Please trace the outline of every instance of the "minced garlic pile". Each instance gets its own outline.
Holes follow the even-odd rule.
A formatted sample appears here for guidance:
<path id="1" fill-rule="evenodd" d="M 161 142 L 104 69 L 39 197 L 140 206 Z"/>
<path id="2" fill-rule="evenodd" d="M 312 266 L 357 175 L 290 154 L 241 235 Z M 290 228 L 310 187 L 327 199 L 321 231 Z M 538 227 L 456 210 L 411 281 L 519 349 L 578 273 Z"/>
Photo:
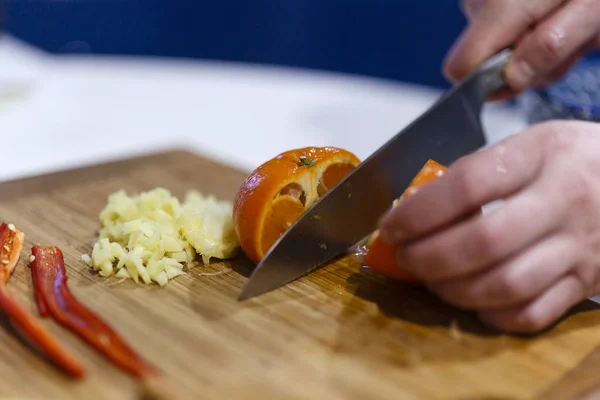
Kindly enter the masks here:
<path id="1" fill-rule="evenodd" d="M 198 254 L 206 266 L 211 258 L 225 259 L 235 256 L 239 247 L 232 220 L 232 202 L 220 201 L 213 196 L 205 196 L 195 191 L 188 192 L 182 203 L 167 190 L 162 187 L 130 197 L 122 190 L 109 196 L 108 203 L 100 214 L 101 228 L 98 239 L 94 245 L 91 257 L 85 253 L 81 259 L 105 277 L 113 276 L 132 279 L 137 283 L 141 281 L 146 284 L 153 282 L 163 286 L 170 280 L 185 273 L 183 268 L 190 268 Z"/>

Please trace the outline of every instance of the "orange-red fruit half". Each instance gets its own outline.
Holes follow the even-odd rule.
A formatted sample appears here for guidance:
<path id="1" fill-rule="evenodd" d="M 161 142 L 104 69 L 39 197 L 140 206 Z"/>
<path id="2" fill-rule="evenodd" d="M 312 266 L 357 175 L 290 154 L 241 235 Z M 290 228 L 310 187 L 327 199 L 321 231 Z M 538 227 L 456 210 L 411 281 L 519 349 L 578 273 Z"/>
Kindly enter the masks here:
<path id="1" fill-rule="evenodd" d="M 367 245 L 368 251 L 363 264 L 371 269 L 395 279 L 411 283 L 418 283 L 419 281 L 411 274 L 402 268 L 397 261 L 396 252 L 395 248 L 382 240 L 379 236 L 379 231 L 375 231 L 368 241 Z M 447 168 L 433 160 L 429 160 L 415 177 L 397 202 L 393 203 L 395 207 L 402 199 L 416 193 L 420 187 L 442 176 L 447 172 Z"/>
<path id="2" fill-rule="evenodd" d="M 278 239 L 304 212 L 316 200 L 328 191 L 360 164 L 360 160 L 350 152 L 336 147 L 306 147 L 285 152 L 259 166 L 246 179 L 240 188 L 234 200 L 233 219 L 235 230 L 242 249 L 253 262 L 258 263 Z"/>

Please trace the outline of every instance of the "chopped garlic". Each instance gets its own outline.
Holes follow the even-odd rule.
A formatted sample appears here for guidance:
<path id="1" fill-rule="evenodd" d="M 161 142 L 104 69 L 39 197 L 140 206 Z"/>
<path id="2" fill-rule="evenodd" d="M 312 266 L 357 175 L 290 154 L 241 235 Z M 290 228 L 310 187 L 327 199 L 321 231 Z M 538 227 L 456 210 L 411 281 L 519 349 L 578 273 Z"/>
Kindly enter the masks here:
<path id="1" fill-rule="evenodd" d="M 87 254 L 82 254 L 80 258 L 86 264 L 91 267 L 93 265 L 91 257 Z"/>
<path id="2" fill-rule="evenodd" d="M 36 258 L 34 255 L 30 255 L 30 259 L 29 257 L 30 262 L 34 262 Z"/>
<path id="3" fill-rule="evenodd" d="M 164 271 L 162 272 L 161 272 L 155 277 L 155 281 L 161 286 L 163 286 L 167 284 L 168 282 L 168 277 Z"/>
<path id="4" fill-rule="evenodd" d="M 184 274 L 184 266 L 189 269 L 198 255 L 202 256 L 203 263 L 207 265 L 211 258 L 225 259 L 237 255 L 239 244 L 233 227 L 232 212 L 233 206 L 231 202 L 217 200 L 214 196 L 206 196 L 194 191 L 188 192 L 183 204 L 166 189 L 159 188 L 130 197 L 122 190 L 109 196 L 108 203 L 100 213 L 101 227 L 98 240 L 94 245 L 91 257 L 82 254 L 81 259 L 105 277 L 114 275 L 120 278 L 131 279 L 137 283 L 149 284 L 153 282 L 163 286 L 171 279 Z"/>
<path id="5" fill-rule="evenodd" d="M 462 338 L 461 331 L 458 325 L 458 321 L 454 319 L 453 319 L 449 327 L 449 333 L 451 337 L 455 340 L 459 341 Z"/>

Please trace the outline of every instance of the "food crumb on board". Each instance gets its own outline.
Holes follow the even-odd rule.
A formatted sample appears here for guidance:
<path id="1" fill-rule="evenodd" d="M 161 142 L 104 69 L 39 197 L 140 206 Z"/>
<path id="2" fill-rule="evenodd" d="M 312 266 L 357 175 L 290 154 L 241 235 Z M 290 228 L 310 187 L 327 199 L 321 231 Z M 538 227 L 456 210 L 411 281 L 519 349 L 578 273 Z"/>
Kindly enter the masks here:
<path id="1" fill-rule="evenodd" d="M 34 262 L 35 260 L 35 256 L 33 255 L 31 255 L 29 259 L 31 261 L 29 262 Z"/>
<path id="2" fill-rule="evenodd" d="M 234 270 L 230 267 L 227 267 L 219 271 L 213 272 L 202 272 L 197 275 L 199 276 L 217 276 L 226 274 L 233 271 Z"/>
<path id="3" fill-rule="evenodd" d="M 136 400 L 158 400 L 175 399 L 172 392 L 173 391 L 169 383 L 163 378 L 158 378 L 156 379 L 146 379 L 142 381 L 139 387 L 139 392 Z"/>
<path id="4" fill-rule="evenodd" d="M 455 340 L 461 340 L 462 338 L 462 333 L 458 325 L 458 324 L 457 320 L 453 319 L 449 327 L 449 333 L 451 337 Z"/>
<path id="5" fill-rule="evenodd" d="M 81 260 L 86 264 L 91 267 L 93 266 L 91 257 L 87 254 L 82 254 L 81 256 Z"/>

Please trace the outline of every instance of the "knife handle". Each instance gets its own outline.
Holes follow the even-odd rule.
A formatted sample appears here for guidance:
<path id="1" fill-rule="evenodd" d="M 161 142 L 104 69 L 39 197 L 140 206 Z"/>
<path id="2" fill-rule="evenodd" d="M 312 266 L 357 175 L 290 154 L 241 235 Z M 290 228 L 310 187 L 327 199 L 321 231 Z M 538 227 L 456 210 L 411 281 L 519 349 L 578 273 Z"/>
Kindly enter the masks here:
<path id="1" fill-rule="evenodd" d="M 504 73 L 507 65 L 513 54 L 512 49 L 505 49 L 483 62 L 468 80 L 471 85 L 474 85 L 474 88 L 483 101 L 491 94 L 507 85 Z"/>

